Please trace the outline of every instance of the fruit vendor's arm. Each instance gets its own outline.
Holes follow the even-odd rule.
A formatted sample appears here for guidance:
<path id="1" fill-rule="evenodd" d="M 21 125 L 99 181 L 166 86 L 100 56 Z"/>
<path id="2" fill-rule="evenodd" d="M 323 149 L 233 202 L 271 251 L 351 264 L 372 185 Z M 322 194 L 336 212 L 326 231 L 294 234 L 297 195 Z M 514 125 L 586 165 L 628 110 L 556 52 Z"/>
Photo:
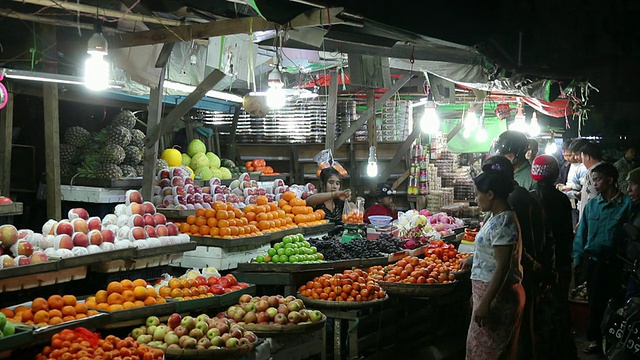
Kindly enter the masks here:
<path id="1" fill-rule="evenodd" d="M 325 192 L 311 195 L 306 199 L 307 205 L 312 207 L 330 200 L 335 199 L 345 200 L 349 198 L 349 193 L 345 191 L 336 191 L 332 192 Z"/>

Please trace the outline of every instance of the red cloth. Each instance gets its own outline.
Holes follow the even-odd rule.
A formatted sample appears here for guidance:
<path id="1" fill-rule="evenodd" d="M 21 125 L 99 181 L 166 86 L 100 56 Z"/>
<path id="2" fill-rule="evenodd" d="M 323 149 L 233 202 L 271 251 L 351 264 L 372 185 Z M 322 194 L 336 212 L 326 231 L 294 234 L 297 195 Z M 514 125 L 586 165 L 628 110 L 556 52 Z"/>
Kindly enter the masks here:
<path id="1" fill-rule="evenodd" d="M 369 216 L 391 216 L 393 220 L 397 219 L 397 212 L 393 214 L 391 209 L 381 204 L 373 204 L 365 213 L 364 218 L 364 222 L 366 223 L 370 223 L 369 218 Z"/>

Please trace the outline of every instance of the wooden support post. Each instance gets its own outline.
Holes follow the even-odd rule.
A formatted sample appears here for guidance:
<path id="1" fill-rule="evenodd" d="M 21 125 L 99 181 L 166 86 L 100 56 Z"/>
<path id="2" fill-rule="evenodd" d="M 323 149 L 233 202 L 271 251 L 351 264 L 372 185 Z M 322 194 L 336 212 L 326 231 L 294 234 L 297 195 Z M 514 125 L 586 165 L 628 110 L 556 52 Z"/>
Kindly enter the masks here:
<path id="1" fill-rule="evenodd" d="M 158 141 L 154 141 L 153 143 L 145 143 L 145 148 L 143 166 L 144 166 L 143 175 L 142 195 L 144 200 L 152 201 L 153 197 L 154 181 L 156 174 L 156 160 L 158 157 Z M 151 88 L 147 121 L 147 134 L 149 134 L 156 130 L 160 125 L 160 121 L 162 114 L 162 103 L 165 73 L 165 69 L 163 66 L 157 88 Z"/>
<path id="2" fill-rule="evenodd" d="M 408 169 L 393 183 L 392 188 L 394 190 L 398 188 L 410 175 L 411 170 L 409 169 Z"/>
<path id="3" fill-rule="evenodd" d="M 358 118 L 355 122 L 352 122 L 351 126 L 343 132 L 339 138 L 335 142 L 335 149 L 339 148 L 342 145 L 350 138 L 354 135 L 357 130 L 370 118 L 377 108 L 381 107 L 415 75 L 407 74 L 395 82 L 395 83 L 387 92 L 382 95 L 380 99 L 376 100 L 373 107 L 368 109 L 362 114 Z"/>
<path id="4" fill-rule="evenodd" d="M 48 218 L 59 220 L 63 217 L 61 212 L 60 161 L 59 154 L 60 148 L 58 94 L 58 85 L 55 83 L 43 83 L 44 117 L 45 150 L 46 172 L 47 204 L 47 214 Z"/>
<path id="5" fill-rule="evenodd" d="M 400 162 L 403 157 L 407 155 L 410 148 L 413 143 L 420 133 L 419 122 L 415 122 L 413 131 L 407 138 L 396 153 L 390 162 L 384 168 L 382 172 L 379 176 L 381 181 L 386 181 L 394 167 Z"/>
<path id="6" fill-rule="evenodd" d="M 349 173 L 350 177 L 350 188 L 354 189 L 354 196 L 352 196 L 352 202 L 355 202 L 355 196 L 358 196 L 359 192 L 358 193 L 359 187 L 359 171 L 356 154 L 355 140 L 349 144 L 348 156 L 349 156 L 350 169 Z"/>
<path id="7" fill-rule="evenodd" d="M 304 174 L 303 167 L 300 166 L 299 160 L 298 145 L 291 145 L 291 155 L 290 159 L 292 172 L 290 182 L 300 184 L 304 183 Z"/>
<path id="8" fill-rule="evenodd" d="M 372 109 L 371 116 L 367 119 L 368 131 L 368 141 L 370 146 L 377 146 L 377 136 L 375 114 L 375 109 Z M 373 108 L 375 103 L 375 89 L 368 89 L 366 93 L 367 110 Z"/>
<path id="9" fill-rule="evenodd" d="M 451 141 L 461 130 L 463 128 L 463 124 L 464 122 L 462 119 L 449 133 L 447 136 L 447 142 Z"/>
<path id="10" fill-rule="evenodd" d="M 338 93 L 338 75 L 336 71 L 331 71 L 330 76 L 328 92 L 327 109 L 327 123 L 325 145 L 325 149 L 330 149 L 334 150 L 335 139 L 337 118 L 337 105 L 338 101 L 337 97 Z"/>
<path id="11" fill-rule="evenodd" d="M 240 113 L 241 109 L 239 105 L 235 107 L 234 114 L 232 121 L 229 139 L 228 145 L 228 149 L 227 158 L 239 164 L 238 160 L 240 160 L 239 154 L 237 153 L 236 132 Z"/>
<path id="12" fill-rule="evenodd" d="M 205 96 L 206 92 L 210 90 L 225 77 L 224 73 L 217 69 L 215 69 L 206 77 L 200 85 L 179 104 L 151 131 L 147 128 L 148 132 L 145 142 L 147 147 L 148 147 L 157 142 L 161 135 L 165 133 L 184 115 L 190 110 Z"/>
<path id="13" fill-rule="evenodd" d="M 10 193 L 11 158 L 12 154 L 12 143 L 13 121 L 13 101 L 14 93 L 8 93 L 8 98 L 6 106 L 0 111 L 0 169 L 2 169 L 2 173 L 0 173 L 0 195 L 9 197 Z"/>

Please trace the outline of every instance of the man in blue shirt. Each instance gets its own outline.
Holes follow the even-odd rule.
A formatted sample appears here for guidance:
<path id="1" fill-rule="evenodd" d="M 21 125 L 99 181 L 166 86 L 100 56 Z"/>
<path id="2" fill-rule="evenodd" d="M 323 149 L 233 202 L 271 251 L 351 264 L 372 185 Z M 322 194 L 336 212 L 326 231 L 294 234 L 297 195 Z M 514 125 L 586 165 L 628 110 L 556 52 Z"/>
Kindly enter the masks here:
<path id="1" fill-rule="evenodd" d="M 586 338 L 592 343 L 584 352 L 594 354 L 598 353 L 602 354 L 602 350 L 598 344 L 601 340 L 600 324 L 609 299 L 621 297 L 621 278 L 622 270 L 619 262 L 615 257 L 623 245 L 623 224 L 628 221 L 632 208 L 632 202 L 630 198 L 621 193 L 617 187 L 618 171 L 612 164 L 603 163 L 591 169 L 591 180 L 597 196 L 590 200 L 586 205 L 579 224 L 573 246 L 573 260 L 576 279 L 580 274 L 580 267 L 584 259 L 586 267 L 586 276 L 589 308 L 590 314 Z"/>

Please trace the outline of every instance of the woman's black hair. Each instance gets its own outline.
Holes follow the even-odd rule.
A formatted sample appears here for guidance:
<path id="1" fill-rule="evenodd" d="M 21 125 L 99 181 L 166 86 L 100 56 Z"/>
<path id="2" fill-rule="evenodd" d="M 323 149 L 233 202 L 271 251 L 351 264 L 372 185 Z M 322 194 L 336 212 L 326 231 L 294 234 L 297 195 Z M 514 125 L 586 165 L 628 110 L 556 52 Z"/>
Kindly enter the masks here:
<path id="1" fill-rule="evenodd" d="M 613 164 L 607 163 L 603 163 L 593 168 L 592 172 L 601 174 L 602 175 L 609 178 L 613 179 L 613 184 L 617 186 L 617 182 L 619 175 L 619 173 L 617 169 Z"/>
<path id="2" fill-rule="evenodd" d="M 484 193 L 493 192 L 495 197 L 507 200 L 509 195 L 514 189 L 514 181 L 502 172 L 503 171 L 489 169 L 477 176 L 474 180 L 475 185 L 478 191 Z"/>
<path id="3" fill-rule="evenodd" d="M 331 176 L 335 175 L 339 178 L 340 178 L 340 174 L 339 173 L 336 169 L 332 167 L 330 167 L 323 169 L 320 173 L 320 178 L 322 186 L 325 187 L 327 182 Z"/>

